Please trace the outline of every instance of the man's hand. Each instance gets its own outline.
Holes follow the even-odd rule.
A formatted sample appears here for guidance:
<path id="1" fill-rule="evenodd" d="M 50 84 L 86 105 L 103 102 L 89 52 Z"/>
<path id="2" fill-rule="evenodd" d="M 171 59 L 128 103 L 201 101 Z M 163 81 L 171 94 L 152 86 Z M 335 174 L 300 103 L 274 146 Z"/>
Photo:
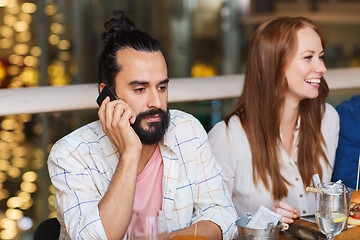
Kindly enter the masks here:
<path id="1" fill-rule="evenodd" d="M 135 122 L 136 117 L 135 113 L 128 104 L 121 100 L 110 101 L 108 96 L 102 103 L 98 113 L 99 118 L 101 122 L 104 131 L 114 145 L 118 147 L 120 155 L 119 162 L 110 184 L 105 194 L 100 201 L 98 205 L 100 217 L 108 239 L 122 239 L 126 232 L 131 216 L 135 193 L 138 164 L 141 156 L 142 144 L 138 136 L 130 125 Z"/>
<path id="2" fill-rule="evenodd" d="M 198 221 L 197 226 L 197 236 L 204 236 L 210 239 L 217 240 L 221 240 L 222 238 L 222 231 L 220 227 L 216 224 L 213 222 L 206 220 L 202 220 L 204 221 Z M 170 238 L 177 236 L 184 235 L 194 235 L 195 233 L 195 224 L 192 225 L 186 228 L 176 231 L 170 233 Z"/>
<path id="3" fill-rule="evenodd" d="M 139 159 L 142 147 L 141 141 L 131 126 L 135 122 L 136 118 L 136 114 L 126 102 L 119 100 L 110 101 L 109 97 L 106 97 L 102 103 L 98 113 L 99 118 L 102 124 L 103 130 L 110 139 L 113 144 L 117 146 L 121 155 L 137 155 L 132 157 Z"/>
<path id="4" fill-rule="evenodd" d="M 300 217 L 300 213 L 298 209 L 287 203 L 282 201 L 278 202 L 279 203 L 274 204 L 271 210 L 281 215 L 282 215 L 281 221 L 287 223 L 293 223 L 294 221 L 293 219 Z"/>

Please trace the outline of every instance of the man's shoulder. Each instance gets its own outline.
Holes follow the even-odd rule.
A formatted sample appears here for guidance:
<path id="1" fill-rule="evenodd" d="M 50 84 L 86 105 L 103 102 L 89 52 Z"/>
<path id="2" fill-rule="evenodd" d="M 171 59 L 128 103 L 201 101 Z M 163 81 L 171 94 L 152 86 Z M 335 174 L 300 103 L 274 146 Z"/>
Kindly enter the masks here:
<path id="1" fill-rule="evenodd" d="M 348 100 L 344 101 L 338 105 L 336 109 L 341 116 L 343 115 L 347 115 L 349 113 L 353 114 L 355 113 L 360 114 L 360 95 L 357 95 Z"/>
<path id="2" fill-rule="evenodd" d="M 102 129 L 102 126 L 99 120 L 87 124 L 77 129 L 65 136 L 58 140 L 56 144 L 62 143 L 66 142 L 71 145 L 77 145 L 83 142 L 88 142 L 97 141 L 105 135 Z"/>
<path id="3" fill-rule="evenodd" d="M 171 109 L 170 112 L 170 122 L 175 125 L 183 123 L 186 121 L 190 121 L 198 123 L 199 121 L 192 115 L 183 111 L 179 110 Z"/>
<path id="4" fill-rule="evenodd" d="M 200 122 L 200 121 L 190 114 L 179 110 L 170 110 L 170 123 L 166 133 L 165 138 L 168 142 L 170 139 L 179 138 L 186 138 L 203 136 L 205 131 L 204 128 Z"/>
<path id="5" fill-rule="evenodd" d="M 102 133 L 102 126 L 100 121 L 98 120 L 93 122 L 92 122 L 82 126 L 76 129 L 67 135 L 62 138 L 75 138 L 79 136 L 86 135 L 95 135 L 97 136 L 101 131 Z"/>

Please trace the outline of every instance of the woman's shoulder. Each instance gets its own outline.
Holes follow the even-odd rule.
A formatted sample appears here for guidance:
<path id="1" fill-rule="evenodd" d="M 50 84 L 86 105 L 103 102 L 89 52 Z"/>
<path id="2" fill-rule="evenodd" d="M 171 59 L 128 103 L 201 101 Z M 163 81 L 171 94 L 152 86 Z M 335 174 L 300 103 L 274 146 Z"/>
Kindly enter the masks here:
<path id="1" fill-rule="evenodd" d="M 334 116 L 338 115 L 336 109 L 330 104 L 329 103 L 325 103 L 325 114 L 331 115 Z"/>
<path id="2" fill-rule="evenodd" d="M 327 103 L 325 105 L 325 110 L 324 114 L 323 121 L 330 121 L 331 119 L 331 122 L 339 122 L 339 116 L 337 111 L 336 110 L 331 104 Z"/>
<path id="3" fill-rule="evenodd" d="M 215 124 L 213 128 L 209 131 L 208 135 L 211 142 L 218 141 L 216 142 L 222 141 L 220 142 L 234 143 L 245 142 L 247 141 L 247 137 L 245 132 L 238 117 L 239 116 L 233 115 L 229 120 L 228 124 L 226 124 L 224 120 Z"/>
<path id="4" fill-rule="evenodd" d="M 340 122 L 339 116 L 336 110 L 331 104 L 327 103 L 325 105 L 325 110 L 324 115 L 322 121 L 322 128 L 323 132 L 326 131 L 331 131 L 333 130 L 338 132 L 339 128 Z"/>
<path id="5" fill-rule="evenodd" d="M 238 116 L 234 115 L 229 120 L 227 124 L 226 124 L 225 120 L 219 121 L 221 122 L 216 123 L 210 131 L 209 134 L 219 133 L 232 132 L 243 132 L 243 129 L 240 120 Z"/>

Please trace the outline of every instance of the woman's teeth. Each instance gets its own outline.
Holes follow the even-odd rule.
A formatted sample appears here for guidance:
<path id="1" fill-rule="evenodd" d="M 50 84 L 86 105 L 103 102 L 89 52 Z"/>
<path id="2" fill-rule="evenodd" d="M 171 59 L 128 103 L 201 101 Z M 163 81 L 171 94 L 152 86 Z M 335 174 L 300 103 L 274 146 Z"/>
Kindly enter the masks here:
<path id="1" fill-rule="evenodd" d="M 320 79 L 314 78 L 308 78 L 310 79 L 305 79 L 306 82 L 312 84 L 319 84 L 320 83 Z"/>

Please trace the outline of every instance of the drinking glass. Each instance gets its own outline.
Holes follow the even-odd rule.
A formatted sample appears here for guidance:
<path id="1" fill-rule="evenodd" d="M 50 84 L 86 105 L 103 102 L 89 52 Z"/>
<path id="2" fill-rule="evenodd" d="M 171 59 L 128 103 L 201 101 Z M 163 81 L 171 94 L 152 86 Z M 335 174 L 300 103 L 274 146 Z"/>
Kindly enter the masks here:
<path id="1" fill-rule="evenodd" d="M 162 211 L 149 209 L 137 211 L 133 212 L 127 234 L 128 234 L 128 239 L 135 240 L 144 240 L 165 240 L 169 239 L 169 234 L 164 213 Z"/>
<path id="2" fill-rule="evenodd" d="M 335 236 L 341 232 L 347 222 L 348 212 L 348 205 L 346 195 L 347 190 L 345 186 L 341 183 L 321 183 L 317 185 L 316 202 L 316 211 L 315 216 L 318 228 L 320 229 L 323 234 L 325 234 L 328 240 L 333 240 Z"/>

